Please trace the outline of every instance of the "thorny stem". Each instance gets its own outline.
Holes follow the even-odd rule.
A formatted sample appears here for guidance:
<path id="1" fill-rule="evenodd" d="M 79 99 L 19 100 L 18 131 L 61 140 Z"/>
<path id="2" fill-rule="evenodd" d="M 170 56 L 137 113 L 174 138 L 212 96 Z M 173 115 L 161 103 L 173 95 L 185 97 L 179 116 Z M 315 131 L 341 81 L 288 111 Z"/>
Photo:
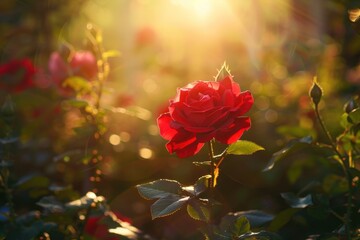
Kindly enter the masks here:
<path id="1" fill-rule="evenodd" d="M 219 159 L 218 163 L 216 164 L 216 168 L 219 168 L 221 164 L 225 158 L 225 157 L 227 154 L 228 147 L 220 154 L 215 156 L 216 159 Z"/>
<path id="2" fill-rule="evenodd" d="M 216 165 L 215 162 L 214 147 L 214 143 L 215 141 L 213 139 L 209 141 L 209 148 L 210 164 L 211 178 L 211 182 L 209 186 L 210 190 L 212 191 L 212 190 L 215 186 L 214 187 L 215 179 L 215 169 Z"/>
<path id="3" fill-rule="evenodd" d="M 321 126 L 321 127 L 333 149 L 342 160 L 343 158 L 343 157 L 337 149 L 333 139 L 329 132 L 324 124 L 324 121 L 323 121 L 321 116 L 319 112 L 318 105 L 315 105 L 315 113 L 318 120 Z"/>
<path id="4" fill-rule="evenodd" d="M 88 38 L 90 41 L 97 59 L 98 72 L 97 77 L 97 86 L 94 105 L 95 111 L 91 115 L 94 125 L 97 130 L 94 135 L 93 138 L 95 145 L 99 143 L 100 139 L 101 133 L 98 128 L 98 119 L 96 116 L 101 109 L 101 101 L 103 89 L 103 84 L 106 80 L 108 76 L 109 72 L 109 67 L 107 59 L 104 55 L 104 50 L 102 42 L 102 36 L 100 30 L 93 25 L 89 23 L 87 27 L 89 31 L 88 34 Z M 92 158 L 99 162 L 102 157 L 96 149 L 92 155 Z M 94 181 L 97 182 L 99 177 L 101 176 L 97 176 L 98 169 L 95 166 L 95 172 L 92 177 L 94 177 Z"/>
<path id="5" fill-rule="evenodd" d="M 214 145 L 215 142 L 214 139 L 213 139 L 208 142 L 209 148 L 210 165 L 210 169 L 211 179 L 208 187 L 210 196 L 209 198 L 210 208 L 210 218 L 209 222 L 211 223 L 213 220 L 213 211 L 212 211 L 214 195 L 215 179 L 215 166 L 216 168 L 215 162 Z M 212 228 L 211 226 L 209 227 Z M 213 229 L 209 229 L 211 230 Z"/>
<path id="6" fill-rule="evenodd" d="M 90 24 L 89 23 L 88 28 L 91 32 L 96 32 L 93 34 L 89 33 L 89 39 L 91 42 L 94 48 L 94 50 L 98 60 L 98 85 L 99 83 L 97 94 L 97 98 L 95 104 L 95 108 L 98 110 L 100 107 L 100 103 L 102 95 L 103 85 L 104 81 L 107 79 L 108 73 L 109 68 L 107 58 L 104 57 L 104 49 L 102 43 L 102 37 L 100 32 L 99 31 L 101 30 L 95 29 L 97 28 Z"/>
<path id="7" fill-rule="evenodd" d="M 319 105 L 315 104 L 315 113 L 323 131 L 328 139 L 333 149 L 340 158 L 342 162 L 343 159 L 345 163 L 346 164 L 342 164 L 343 169 L 345 177 L 346 177 L 348 184 L 349 192 L 348 190 L 347 206 L 346 213 L 344 217 L 345 231 L 347 239 L 351 240 L 351 229 L 352 199 L 352 179 L 349 170 L 352 164 L 351 161 L 351 156 L 347 156 L 343 157 L 342 154 L 338 151 L 336 147 L 335 142 L 331 136 L 324 123 L 319 112 L 318 106 Z"/>

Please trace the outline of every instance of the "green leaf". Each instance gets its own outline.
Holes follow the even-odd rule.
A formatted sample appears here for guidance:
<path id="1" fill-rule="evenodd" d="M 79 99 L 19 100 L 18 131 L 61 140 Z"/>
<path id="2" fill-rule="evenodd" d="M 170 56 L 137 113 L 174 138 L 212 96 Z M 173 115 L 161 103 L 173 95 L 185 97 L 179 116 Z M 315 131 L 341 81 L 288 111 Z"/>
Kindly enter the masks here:
<path id="1" fill-rule="evenodd" d="M 180 183 L 174 180 L 162 179 L 154 181 L 148 183 L 137 185 L 136 187 L 140 195 L 144 198 L 149 200 L 151 199 L 162 198 L 167 196 L 171 194 L 180 194 L 182 189 Z"/>
<path id="2" fill-rule="evenodd" d="M 64 212 L 64 204 L 63 204 L 57 200 L 54 196 L 47 196 L 42 198 L 36 203 L 36 204 L 42 207 L 51 213 L 57 213 Z"/>
<path id="3" fill-rule="evenodd" d="M 226 216 L 223 218 L 233 218 L 233 219 L 244 216 L 245 217 L 247 218 L 250 224 L 253 228 L 256 228 L 261 227 L 270 222 L 274 219 L 274 216 L 272 215 L 259 210 L 250 210 L 246 211 L 241 211 L 233 213 L 230 213 Z"/>
<path id="4" fill-rule="evenodd" d="M 194 185 L 194 191 L 196 196 L 200 195 L 202 192 L 206 191 L 209 186 L 210 181 L 211 177 L 211 175 L 207 175 L 200 177 Z"/>
<path id="5" fill-rule="evenodd" d="M 296 213 L 302 209 L 294 208 L 289 208 L 287 209 L 286 209 L 277 214 L 273 221 L 270 224 L 268 228 L 269 231 L 274 232 L 278 231 L 280 229 L 289 222 Z"/>
<path id="6" fill-rule="evenodd" d="M 110 50 L 103 53 L 103 58 L 119 57 L 121 54 L 119 51 L 115 50 Z"/>
<path id="7" fill-rule="evenodd" d="M 33 175 L 28 175 L 26 176 L 21 178 L 16 184 L 16 188 L 19 190 L 24 190 L 34 188 L 46 188 L 49 186 L 50 182 L 48 178 L 43 176 Z"/>
<path id="8" fill-rule="evenodd" d="M 2 145 L 14 143 L 18 141 L 19 139 L 19 137 L 9 137 L 5 138 L 0 138 L 0 144 L 4 144 Z"/>
<path id="9" fill-rule="evenodd" d="M 323 181 L 323 185 L 322 186 L 325 192 L 332 195 L 336 195 L 344 193 L 348 191 L 348 184 L 345 178 L 344 177 L 333 174 L 329 174 L 331 175 L 327 175 Z"/>
<path id="10" fill-rule="evenodd" d="M 348 115 L 349 122 L 353 123 L 354 124 L 360 123 L 360 108 L 359 108 L 352 110 Z"/>
<path id="11" fill-rule="evenodd" d="M 187 192 L 194 196 L 195 194 L 194 186 L 192 185 L 190 186 L 188 186 L 182 187 L 182 190 Z"/>
<path id="12" fill-rule="evenodd" d="M 248 220 L 245 216 L 236 216 L 228 214 L 222 218 L 219 226 L 220 230 L 224 233 L 222 234 L 233 237 L 237 237 L 241 235 L 250 231 L 250 224 Z"/>
<path id="13" fill-rule="evenodd" d="M 205 204 L 196 199 L 189 201 L 188 205 L 187 206 L 187 211 L 190 217 L 191 217 L 196 220 L 205 221 L 203 222 L 208 222 L 210 218 L 210 211 Z"/>
<path id="14" fill-rule="evenodd" d="M 87 101 L 78 99 L 68 99 L 63 101 L 62 100 L 62 104 L 67 107 L 68 106 L 74 107 L 77 108 L 83 108 L 89 105 Z"/>
<path id="15" fill-rule="evenodd" d="M 110 233 L 115 234 L 121 236 L 126 238 L 124 239 L 138 239 L 138 234 L 131 229 L 130 228 L 122 227 L 115 227 L 117 228 L 112 228 L 108 230 Z"/>
<path id="16" fill-rule="evenodd" d="M 65 81 L 61 84 L 65 87 L 69 87 L 76 91 L 76 92 L 87 93 L 91 92 L 91 85 L 89 81 L 88 80 L 78 76 L 72 76 L 68 78 L 64 80 Z"/>
<path id="17" fill-rule="evenodd" d="M 240 236 L 239 236 L 238 240 L 253 240 L 257 239 L 266 240 L 279 240 L 283 239 L 277 234 L 272 232 L 265 231 L 262 231 L 258 232 L 252 232 L 246 233 Z"/>
<path id="18" fill-rule="evenodd" d="M 237 237 L 250 231 L 250 224 L 246 217 L 239 217 L 236 221 L 234 225 L 234 227 L 233 234 Z"/>
<path id="19" fill-rule="evenodd" d="M 88 192 L 87 194 L 79 199 L 69 202 L 65 204 L 65 209 L 69 211 L 77 211 L 88 208 L 93 202 L 97 202 L 104 201 L 103 197 L 97 197 L 95 193 L 91 192 Z"/>
<path id="20" fill-rule="evenodd" d="M 152 219 L 153 219 L 170 215 L 179 210 L 190 198 L 189 196 L 183 196 L 171 194 L 169 194 L 157 200 L 151 207 L 151 213 Z"/>
<path id="21" fill-rule="evenodd" d="M 211 164 L 211 162 L 209 161 L 197 162 L 199 161 L 193 161 L 195 162 L 191 162 L 196 166 L 210 166 Z"/>
<path id="22" fill-rule="evenodd" d="M 282 193 L 280 194 L 282 198 L 284 198 L 287 203 L 293 208 L 304 208 L 308 206 L 313 204 L 312 200 L 312 196 L 310 194 L 304 197 L 297 197 L 294 193 L 288 192 L 286 193 Z"/>
<path id="23" fill-rule="evenodd" d="M 349 118 L 348 113 L 343 113 L 343 114 L 340 119 L 340 125 L 345 129 L 347 129 L 351 127 L 352 125 L 353 124 L 349 123 L 348 118 Z"/>
<path id="24" fill-rule="evenodd" d="M 309 146 L 312 142 L 312 137 L 310 136 L 309 136 L 299 139 L 295 139 L 291 141 L 283 148 L 277 152 L 274 153 L 271 158 L 267 165 L 263 170 L 264 171 L 268 171 L 272 169 L 277 161 L 284 159 L 288 154 L 292 152 L 300 149 L 306 146 Z"/>
<path id="25" fill-rule="evenodd" d="M 36 188 L 38 189 L 33 189 L 30 191 L 29 192 L 29 196 L 32 198 L 37 198 L 48 195 L 49 194 L 49 190 L 45 188 Z"/>
<path id="26" fill-rule="evenodd" d="M 264 150 L 264 148 L 252 142 L 244 140 L 238 140 L 238 141 L 230 145 L 227 151 L 228 154 L 241 155 L 250 155 L 258 151 L 263 150 Z"/>

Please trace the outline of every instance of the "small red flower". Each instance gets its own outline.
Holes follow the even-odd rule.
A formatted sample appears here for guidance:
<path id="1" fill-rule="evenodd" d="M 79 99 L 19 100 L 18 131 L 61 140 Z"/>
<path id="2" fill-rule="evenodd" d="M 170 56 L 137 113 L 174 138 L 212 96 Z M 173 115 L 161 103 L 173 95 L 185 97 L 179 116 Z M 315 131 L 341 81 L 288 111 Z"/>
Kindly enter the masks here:
<path id="1" fill-rule="evenodd" d="M 249 91 L 241 92 L 239 85 L 232 80 L 230 75 L 218 82 L 210 81 L 197 81 L 179 89 L 175 98 L 170 101 L 168 112 L 161 115 L 158 119 L 158 125 L 160 129 L 160 133 L 163 138 L 170 141 L 166 145 L 167 150 L 171 153 L 176 152 L 179 157 L 183 158 L 191 156 L 199 152 L 205 143 L 214 138 L 218 141 L 225 144 L 230 144 L 236 142 L 242 135 L 244 131 L 250 129 L 250 118 L 243 115 L 248 112 L 253 104 L 253 97 Z"/>
<path id="2" fill-rule="evenodd" d="M 4 64 L 0 65 L 0 89 L 3 89 L 12 93 L 18 93 L 23 91 L 34 86 L 34 77 L 36 70 L 31 61 L 32 60 L 25 58 L 27 59 L 13 60 Z"/>
<path id="3" fill-rule="evenodd" d="M 135 41 L 136 45 L 140 47 L 149 45 L 154 43 L 156 39 L 156 34 L 154 30 L 151 27 L 145 26 L 138 30 L 135 37 Z"/>
<path id="4" fill-rule="evenodd" d="M 91 52 L 87 51 L 79 51 L 71 55 L 70 59 L 66 59 L 58 52 L 53 52 L 49 58 L 48 67 L 51 77 L 56 86 L 57 86 L 60 93 L 66 96 L 74 95 L 74 90 L 70 87 L 64 87 L 64 81 L 68 78 L 72 76 L 78 76 L 88 80 L 92 80 L 96 77 L 98 70 L 97 65 L 97 61 L 95 57 Z"/>
<path id="5" fill-rule="evenodd" d="M 67 62 L 66 62 L 60 54 L 59 52 L 53 52 L 50 56 L 48 64 L 48 67 L 51 77 L 55 83 L 56 85 L 60 85 L 70 74 L 70 69 Z"/>
<path id="6" fill-rule="evenodd" d="M 109 233 L 109 228 L 106 224 L 102 223 L 102 220 L 107 217 L 111 217 L 111 218 L 116 220 L 117 219 L 124 222 L 130 223 L 130 220 L 119 213 L 115 212 L 108 212 L 103 215 L 89 217 L 85 225 L 84 229 L 85 233 L 99 240 L 115 240 L 119 239 L 119 238 Z"/>
<path id="7" fill-rule="evenodd" d="M 72 69 L 74 75 L 79 76 L 81 76 L 89 80 L 93 79 L 97 74 L 98 69 L 97 68 L 97 61 L 95 57 L 91 52 L 87 51 L 79 51 L 74 54 L 70 61 L 70 65 Z"/>
<path id="8" fill-rule="evenodd" d="M 120 95 L 116 98 L 114 106 L 119 107 L 127 107 L 133 104 L 134 102 L 134 97 L 130 95 L 126 94 L 122 94 Z"/>

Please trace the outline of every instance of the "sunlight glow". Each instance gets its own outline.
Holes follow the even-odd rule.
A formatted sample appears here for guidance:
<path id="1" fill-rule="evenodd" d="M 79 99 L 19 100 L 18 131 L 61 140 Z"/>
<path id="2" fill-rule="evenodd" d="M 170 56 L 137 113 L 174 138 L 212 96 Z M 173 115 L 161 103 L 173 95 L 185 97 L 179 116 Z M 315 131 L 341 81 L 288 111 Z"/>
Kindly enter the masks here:
<path id="1" fill-rule="evenodd" d="M 210 14 L 213 9 L 213 1 L 211 0 L 173 0 L 172 3 L 176 5 L 181 6 L 190 11 L 192 11 L 193 15 L 194 15 L 202 19 L 208 18 Z"/>

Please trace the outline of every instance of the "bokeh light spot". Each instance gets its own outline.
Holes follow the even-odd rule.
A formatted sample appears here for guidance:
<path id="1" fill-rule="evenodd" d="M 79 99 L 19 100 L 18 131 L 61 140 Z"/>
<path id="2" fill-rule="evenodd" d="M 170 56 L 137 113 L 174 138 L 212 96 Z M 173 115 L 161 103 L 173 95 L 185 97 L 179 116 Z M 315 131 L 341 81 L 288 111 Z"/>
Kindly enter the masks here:
<path id="1" fill-rule="evenodd" d="M 265 119 L 267 122 L 272 123 L 276 122 L 278 118 L 278 113 L 274 110 L 270 109 L 266 111 L 265 115 Z"/>
<path id="2" fill-rule="evenodd" d="M 120 137 L 123 142 L 127 142 L 131 139 L 131 135 L 127 132 L 121 132 L 120 135 Z"/>
<path id="3" fill-rule="evenodd" d="M 150 159 L 153 155 L 153 151 L 151 149 L 144 147 L 145 148 L 140 148 L 139 150 L 139 154 L 142 158 L 146 159 Z"/>
<path id="4" fill-rule="evenodd" d="M 111 136 L 110 134 L 109 140 L 110 144 L 115 145 L 119 145 L 121 141 L 121 140 L 120 136 L 116 134 L 112 134 Z"/>
<path id="5" fill-rule="evenodd" d="M 158 127 L 155 125 L 150 125 L 148 128 L 148 132 L 149 134 L 154 136 L 158 135 L 159 131 L 158 132 Z"/>

